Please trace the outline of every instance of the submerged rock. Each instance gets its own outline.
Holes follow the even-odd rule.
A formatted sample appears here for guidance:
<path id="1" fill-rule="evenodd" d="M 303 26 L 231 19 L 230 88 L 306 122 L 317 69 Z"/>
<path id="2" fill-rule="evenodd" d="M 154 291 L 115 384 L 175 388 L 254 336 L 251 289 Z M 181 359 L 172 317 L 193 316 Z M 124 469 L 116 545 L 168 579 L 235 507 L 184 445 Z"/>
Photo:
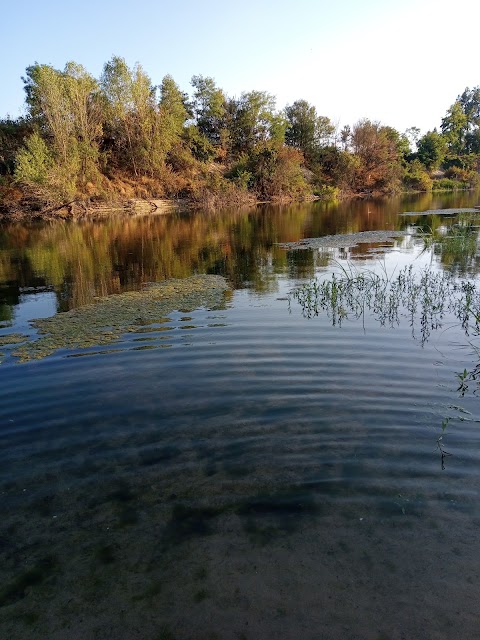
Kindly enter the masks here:
<path id="1" fill-rule="evenodd" d="M 228 288 L 226 280 L 222 276 L 208 275 L 199 275 L 188 278 L 167 280 L 161 283 L 149 284 L 141 291 L 133 291 L 101 298 L 95 303 L 47 318 L 34 320 L 32 324 L 42 335 L 29 340 L 11 352 L 23 362 L 44 357 L 62 348 L 76 349 L 109 344 L 116 341 L 122 334 L 139 330 L 140 326 L 161 322 L 168 314 L 176 310 L 189 311 L 202 307 L 218 307 L 224 302 L 224 293 Z"/>

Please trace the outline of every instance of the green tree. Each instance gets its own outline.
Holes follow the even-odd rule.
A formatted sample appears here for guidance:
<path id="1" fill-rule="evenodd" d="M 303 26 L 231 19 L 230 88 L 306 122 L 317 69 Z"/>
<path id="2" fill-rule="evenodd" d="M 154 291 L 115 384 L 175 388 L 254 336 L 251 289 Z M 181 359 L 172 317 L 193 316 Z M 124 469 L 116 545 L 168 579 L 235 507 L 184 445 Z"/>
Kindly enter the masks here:
<path id="1" fill-rule="evenodd" d="M 8 118 L 0 120 L 0 175 L 9 175 L 13 174 L 15 167 L 15 160 L 18 152 L 24 145 L 24 141 L 32 132 L 32 126 L 30 122 L 22 118 L 15 120 Z"/>
<path id="2" fill-rule="evenodd" d="M 409 189 L 417 191 L 431 191 L 433 182 L 425 168 L 424 164 L 419 159 L 415 159 L 410 163 L 408 164 L 406 170 L 404 178 L 404 183 Z"/>
<path id="3" fill-rule="evenodd" d="M 467 128 L 470 132 L 480 126 L 480 85 L 472 89 L 466 88 L 462 94 L 456 99 L 461 105 L 464 113 L 467 119 Z"/>
<path id="4" fill-rule="evenodd" d="M 433 170 L 439 168 L 443 162 L 446 156 L 448 143 L 446 137 L 439 133 L 435 130 L 426 133 L 417 143 L 417 157 L 424 166 L 429 170 Z"/>
<path id="5" fill-rule="evenodd" d="M 51 172 L 54 166 L 54 160 L 50 150 L 44 140 L 38 132 L 34 132 L 25 141 L 25 146 L 19 149 L 16 158 L 15 177 L 18 182 L 30 186 L 48 186 L 49 180 L 51 180 Z"/>
<path id="6" fill-rule="evenodd" d="M 334 127 L 328 118 L 322 116 L 318 116 L 315 107 L 304 100 L 298 100 L 291 105 L 285 108 L 285 113 L 287 121 L 287 127 L 285 135 L 285 140 L 287 144 L 301 150 L 307 161 L 311 161 L 320 147 L 327 146 L 334 132 Z"/>
<path id="7" fill-rule="evenodd" d="M 99 144 L 102 134 L 102 125 L 101 102 L 98 84 L 82 66 L 69 61 L 62 72 L 48 65 L 36 64 L 27 68 L 24 82 L 30 119 L 35 123 L 49 148 L 54 164 L 51 174 L 51 180 L 59 198 L 72 198 L 77 190 L 88 181 L 99 179 Z"/>
<path id="8" fill-rule="evenodd" d="M 145 147 L 151 145 L 148 139 L 152 123 L 148 121 L 152 111 L 155 107 L 155 92 L 149 79 L 138 64 L 131 70 L 123 58 L 114 55 L 104 66 L 101 78 L 101 87 L 106 100 L 105 117 L 105 124 L 109 139 L 113 147 L 115 161 L 124 167 L 132 167 L 135 177 L 140 174 L 147 155 Z"/>
<path id="9" fill-rule="evenodd" d="M 230 121 L 230 136 L 233 151 L 238 154 L 253 152 L 257 145 L 271 140 L 274 144 L 283 145 L 287 123 L 284 117 L 275 111 L 275 98 L 266 92 L 260 91 L 252 91 L 247 93 L 243 93 L 239 100 L 231 100 L 229 105 Z"/>
<path id="10" fill-rule="evenodd" d="M 30 116 L 41 124 L 41 129 L 45 136 L 51 140 L 58 161 L 67 166 L 76 156 L 76 148 L 72 150 L 75 126 L 70 108 L 68 93 L 68 86 L 64 74 L 51 66 L 35 64 L 26 69 L 26 76 L 23 80 L 26 93 Z"/>
<path id="11" fill-rule="evenodd" d="M 187 121 L 190 115 L 188 109 L 187 96 L 183 93 L 170 75 L 166 75 L 163 79 L 160 89 L 160 97 L 159 108 L 161 141 L 160 146 L 164 155 L 168 154 L 175 144 L 179 144 L 184 133 L 186 120 Z"/>
<path id="12" fill-rule="evenodd" d="M 227 100 L 222 90 L 217 87 L 213 78 L 199 75 L 192 77 L 191 83 L 194 89 L 193 102 L 193 113 L 199 133 L 206 138 L 209 143 L 214 147 L 221 147 L 226 145 L 228 139 L 227 134 L 228 129 L 227 124 Z"/>
<path id="13" fill-rule="evenodd" d="M 442 119 L 441 126 L 441 131 L 450 153 L 455 154 L 462 154 L 465 149 L 465 140 L 468 129 L 468 119 L 463 109 L 462 102 L 458 99 L 448 110 L 446 116 Z"/>

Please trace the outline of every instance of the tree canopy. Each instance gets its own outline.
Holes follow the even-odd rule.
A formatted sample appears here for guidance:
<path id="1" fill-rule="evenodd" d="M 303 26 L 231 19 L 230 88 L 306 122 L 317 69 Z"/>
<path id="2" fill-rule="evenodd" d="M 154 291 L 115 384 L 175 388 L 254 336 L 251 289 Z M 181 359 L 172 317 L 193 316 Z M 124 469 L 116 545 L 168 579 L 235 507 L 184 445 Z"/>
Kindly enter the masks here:
<path id="1" fill-rule="evenodd" d="M 78 198 L 107 197 L 111 194 L 149 196 L 186 196 L 194 201 L 211 203 L 248 202 L 256 198 L 279 200 L 301 197 L 385 193 L 401 190 L 474 185 L 479 183 L 480 149 L 480 87 L 466 88 L 447 110 L 439 128 L 422 135 L 414 125 L 404 132 L 365 118 L 338 131 L 327 116 L 319 115 L 316 106 L 301 98 L 279 110 L 274 96 L 262 90 L 245 91 L 238 97 L 228 96 L 210 76 L 193 75 L 190 95 L 182 90 L 168 73 L 157 86 L 139 63 L 130 68 L 122 57 L 113 56 L 105 65 L 97 80 L 81 65 L 69 61 L 62 70 L 37 62 L 27 68 L 23 78 L 27 111 L 25 119 L 0 121 L 0 174 L 12 180 L 29 194 L 47 202 L 61 202 Z"/>

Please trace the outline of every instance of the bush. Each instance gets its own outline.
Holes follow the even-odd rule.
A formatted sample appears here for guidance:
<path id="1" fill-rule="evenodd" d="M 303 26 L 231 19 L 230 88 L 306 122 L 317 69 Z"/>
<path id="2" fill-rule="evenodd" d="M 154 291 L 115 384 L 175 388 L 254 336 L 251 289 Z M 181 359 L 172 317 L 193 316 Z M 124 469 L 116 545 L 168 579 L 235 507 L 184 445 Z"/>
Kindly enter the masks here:
<path id="1" fill-rule="evenodd" d="M 314 188 L 314 195 L 322 200 L 331 201 L 338 200 L 340 193 L 340 189 L 334 186 L 323 184 L 325 185 L 319 185 Z"/>
<path id="2" fill-rule="evenodd" d="M 16 157 L 15 178 L 17 182 L 27 185 L 44 185 L 46 184 L 54 164 L 52 155 L 45 142 L 38 133 L 33 133 L 26 139 L 25 146 L 19 150 Z"/>
<path id="3" fill-rule="evenodd" d="M 441 178 L 433 181 L 433 191 L 448 191 L 468 189 L 470 184 L 449 178 Z"/>
<path id="4" fill-rule="evenodd" d="M 423 164 L 419 160 L 414 160 L 411 164 L 407 166 L 404 177 L 404 184 L 407 189 L 415 191 L 428 191 L 432 190 L 433 182 Z"/>

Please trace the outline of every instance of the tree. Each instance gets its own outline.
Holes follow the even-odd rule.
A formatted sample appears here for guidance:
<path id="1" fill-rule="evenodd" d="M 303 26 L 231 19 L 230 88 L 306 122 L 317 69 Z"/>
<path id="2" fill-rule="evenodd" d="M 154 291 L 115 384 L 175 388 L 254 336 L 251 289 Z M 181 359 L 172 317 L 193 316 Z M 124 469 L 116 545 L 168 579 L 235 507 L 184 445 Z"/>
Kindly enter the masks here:
<path id="1" fill-rule="evenodd" d="M 222 146 L 226 139 L 227 125 L 227 100 L 222 90 L 217 87 L 213 78 L 199 75 L 192 77 L 191 83 L 194 89 L 193 104 L 193 113 L 199 133 L 207 139 L 209 143 L 215 147 Z"/>
<path id="2" fill-rule="evenodd" d="M 229 113 L 230 117 L 229 126 L 230 137 L 233 151 L 238 154 L 253 152 L 256 146 L 269 140 L 281 146 L 284 141 L 287 124 L 285 118 L 275 111 L 275 98 L 266 92 L 258 91 L 252 91 L 247 93 L 243 93 L 239 100 L 231 100 L 229 104 Z"/>
<path id="3" fill-rule="evenodd" d="M 468 119 L 463 109 L 461 101 L 457 100 L 448 110 L 446 116 L 442 119 L 441 126 L 441 130 L 449 151 L 453 154 L 462 154 L 465 149 L 465 139 L 468 129 Z"/>
<path id="4" fill-rule="evenodd" d="M 74 125 L 74 134 L 77 144 L 77 149 L 81 164 L 81 171 L 84 177 L 92 178 L 98 170 L 99 150 L 99 142 L 102 136 L 102 120 L 103 116 L 101 99 L 98 82 L 87 72 L 84 67 L 73 62 L 68 62 L 65 67 L 64 76 L 66 84 L 66 90 L 69 108 Z"/>
<path id="5" fill-rule="evenodd" d="M 472 131 L 480 126 L 480 85 L 472 89 L 466 88 L 462 94 L 457 98 L 467 119 L 467 130 Z"/>
<path id="6" fill-rule="evenodd" d="M 74 123 L 69 102 L 67 85 L 64 74 L 49 65 L 42 65 L 36 64 L 26 69 L 26 76 L 23 80 L 26 93 L 30 116 L 38 121 L 45 136 L 51 140 L 58 161 L 65 165 L 69 164 L 72 160 L 72 145 L 74 133 Z"/>
<path id="7" fill-rule="evenodd" d="M 447 152 L 447 147 L 448 143 L 445 137 L 437 132 L 436 129 L 427 133 L 417 142 L 417 157 L 424 166 L 429 170 L 433 170 L 439 168 L 444 160 Z"/>
<path id="8" fill-rule="evenodd" d="M 303 154 L 298 150 L 284 145 L 280 146 L 271 142 L 258 145 L 248 158 L 244 158 L 244 162 L 236 170 L 237 185 L 240 178 L 248 177 L 248 186 L 254 190 L 260 199 L 271 199 L 280 201 L 286 198 L 304 198 L 310 190 L 305 178 L 302 168 L 303 160 Z"/>
<path id="9" fill-rule="evenodd" d="M 54 165 L 54 161 L 50 151 L 45 142 L 38 132 L 35 132 L 26 139 L 25 144 L 18 152 L 16 158 L 15 177 L 17 181 L 28 186 L 48 186 L 48 180 L 51 179 L 51 172 Z"/>
<path id="10" fill-rule="evenodd" d="M 381 126 L 379 123 L 364 119 L 354 125 L 351 136 L 352 151 L 359 160 L 359 168 L 357 172 L 357 188 L 382 191 L 383 192 L 396 190 L 399 185 L 401 176 L 403 172 L 399 150 L 399 133 L 390 127 Z"/>
<path id="11" fill-rule="evenodd" d="M 311 161 L 320 147 L 327 146 L 335 129 L 329 119 L 323 116 L 318 116 L 315 107 L 304 100 L 298 100 L 291 105 L 285 108 L 285 113 L 287 121 L 287 128 L 285 134 L 285 140 L 287 144 L 301 150 L 304 154 L 307 161 Z"/>
<path id="12" fill-rule="evenodd" d="M 32 126 L 30 122 L 22 118 L 15 120 L 8 118 L 0 120 L 0 175 L 9 175 L 13 174 L 15 167 L 15 161 L 18 151 L 22 148 L 24 141 L 32 132 Z"/>
<path id="13" fill-rule="evenodd" d="M 131 166 L 135 175 L 139 176 L 139 165 L 142 142 L 141 137 L 145 138 L 146 132 L 142 132 L 142 117 L 154 107 L 155 100 L 150 82 L 140 66 L 136 65 L 134 69 L 130 70 L 124 59 L 114 55 L 104 66 L 101 78 L 101 87 L 106 100 L 105 117 L 105 123 L 109 139 L 114 148 L 117 162 L 125 166 Z"/>
<path id="14" fill-rule="evenodd" d="M 168 153 L 175 143 L 179 142 L 183 134 L 186 122 L 190 115 L 188 109 L 187 96 L 183 93 L 170 75 L 166 75 L 163 79 L 160 89 L 160 100 L 159 104 L 160 126 L 162 141 L 162 145 L 164 153 Z"/>
<path id="15" fill-rule="evenodd" d="M 89 181 L 96 181 L 100 176 L 98 167 L 99 155 L 99 144 L 102 134 L 102 121 L 101 104 L 98 82 L 80 65 L 69 61 L 62 72 L 48 65 L 36 64 L 27 68 L 24 82 L 31 121 L 37 126 L 46 143 L 53 160 L 50 180 L 60 198 L 72 198 L 80 185 Z M 33 137 L 30 141 L 38 151 L 38 140 Z M 30 158 L 30 163 L 42 155 L 34 154 Z"/>
<path id="16" fill-rule="evenodd" d="M 340 133 L 340 137 L 343 147 L 344 151 L 348 150 L 351 138 L 351 129 L 349 125 L 345 125 L 342 129 Z"/>
<path id="17" fill-rule="evenodd" d="M 417 144 L 420 137 L 420 129 L 417 127 L 413 126 L 408 128 L 407 128 L 404 134 L 408 141 L 410 145 L 410 148 L 416 150 Z"/>

